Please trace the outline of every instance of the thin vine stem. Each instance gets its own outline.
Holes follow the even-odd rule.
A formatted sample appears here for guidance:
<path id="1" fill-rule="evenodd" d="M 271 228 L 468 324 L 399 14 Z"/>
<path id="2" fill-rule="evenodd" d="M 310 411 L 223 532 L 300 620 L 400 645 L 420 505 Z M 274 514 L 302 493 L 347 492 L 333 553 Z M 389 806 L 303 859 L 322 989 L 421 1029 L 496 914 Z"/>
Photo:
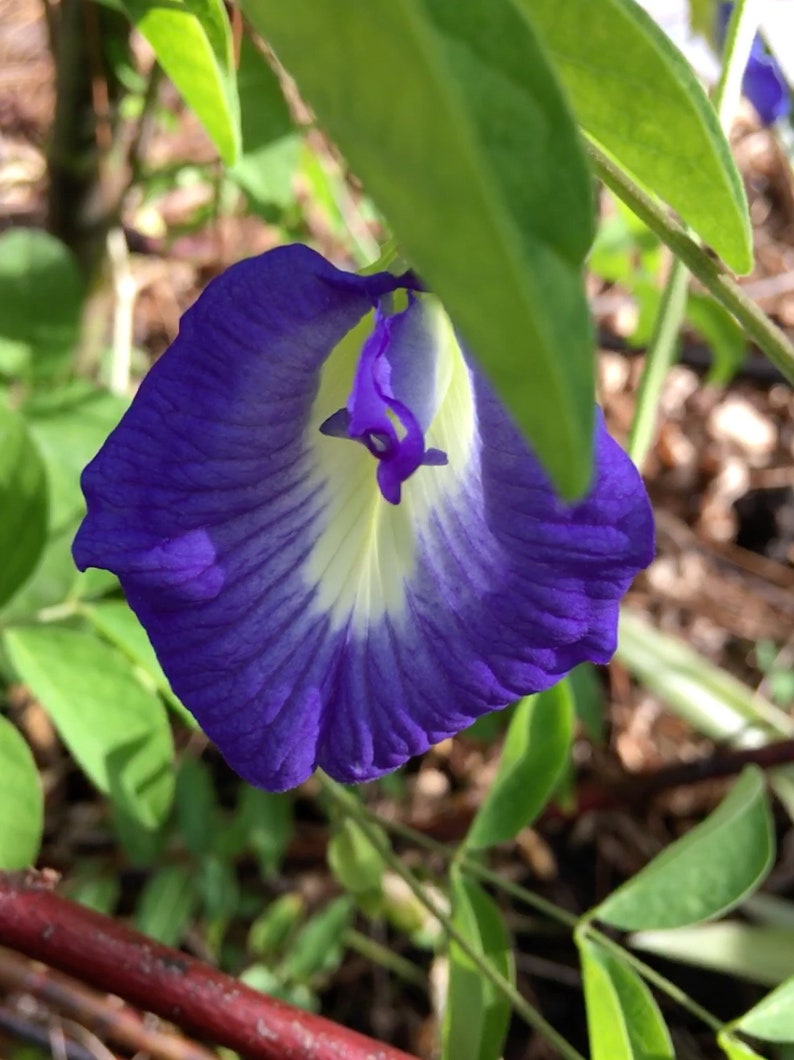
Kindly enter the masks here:
<path id="1" fill-rule="evenodd" d="M 734 315 L 745 331 L 787 379 L 794 385 L 794 348 L 782 331 L 773 324 L 766 315 L 741 289 L 724 265 L 714 260 L 689 235 L 681 224 L 674 219 L 593 143 L 589 141 L 587 149 L 591 165 L 598 176 L 673 252 L 722 305 Z"/>
<path id="2" fill-rule="evenodd" d="M 319 771 L 316 775 L 325 793 L 348 818 L 354 820 L 379 855 L 392 871 L 402 878 L 416 898 L 441 925 L 446 933 L 475 966 L 510 1003 L 517 1015 L 556 1049 L 563 1060 L 584 1060 L 583 1056 L 523 997 L 513 984 L 498 971 L 459 931 L 448 912 L 442 908 L 396 854 L 383 836 L 380 822 L 369 813 L 360 801 L 343 787 Z"/>
<path id="3" fill-rule="evenodd" d="M 470 855 L 461 853 L 397 821 L 380 817 L 364 805 L 358 804 L 362 813 L 374 827 L 379 827 L 415 845 L 458 865 L 461 870 L 476 877 L 576 932 L 581 932 L 631 966 L 647 981 L 715 1032 L 723 1029 L 723 1023 L 692 999 L 675 984 L 624 947 L 593 926 L 588 916 L 578 917 L 525 888 L 506 879 L 489 869 Z"/>

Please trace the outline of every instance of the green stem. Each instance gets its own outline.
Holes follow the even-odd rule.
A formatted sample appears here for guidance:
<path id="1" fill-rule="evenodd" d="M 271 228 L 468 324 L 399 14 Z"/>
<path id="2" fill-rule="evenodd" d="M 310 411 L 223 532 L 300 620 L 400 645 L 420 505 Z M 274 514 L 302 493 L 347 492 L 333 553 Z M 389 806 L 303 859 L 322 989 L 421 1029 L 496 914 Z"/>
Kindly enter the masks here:
<path id="1" fill-rule="evenodd" d="M 629 178 L 619 167 L 594 144 L 588 143 L 587 147 L 590 160 L 597 175 L 638 217 L 668 245 L 673 252 L 726 309 L 733 314 L 749 336 L 762 350 L 788 380 L 794 384 L 794 347 L 784 335 L 752 300 L 748 298 L 723 265 L 711 258 L 663 208 Z"/>
<path id="2" fill-rule="evenodd" d="M 602 946 L 633 967 L 643 978 L 680 1005 L 714 1031 L 722 1030 L 724 1024 L 690 998 L 677 986 L 628 950 L 593 927 L 589 920 L 577 917 L 525 888 L 501 877 L 468 855 L 459 856 L 456 851 L 396 821 L 380 818 L 361 804 L 360 811 L 375 826 L 379 826 L 423 849 L 438 855 L 450 862 L 454 861 L 465 871 L 564 925 L 587 934 Z"/>
<path id="3" fill-rule="evenodd" d="M 426 986 L 426 977 L 424 972 L 416 965 L 409 960 L 373 939 L 353 929 L 349 929 L 345 934 L 345 942 L 348 947 L 374 963 L 379 965 L 405 981 L 423 990 Z"/>
<path id="4" fill-rule="evenodd" d="M 382 832 L 379 822 L 375 821 L 359 800 L 343 787 L 318 771 L 316 775 L 325 793 L 347 817 L 354 820 L 379 855 L 392 871 L 403 879 L 417 899 L 442 926 L 448 936 L 471 961 L 483 977 L 489 980 L 497 990 L 509 1000 L 516 1014 L 550 1043 L 558 1052 L 562 1060 L 584 1060 L 581 1054 L 569 1044 L 521 994 L 512 983 L 493 967 L 489 961 L 471 945 L 454 924 L 451 917 L 428 892 L 394 852 Z"/>
<path id="5" fill-rule="evenodd" d="M 760 18 L 760 0 L 738 0 L 734 4 L 727 28 L 720 75 L 712 97 L 712 101 L 724 131 L 728 131 L 738 106 L 744 72 L 750 56 L 753 40 L 757 31 Z"/>
<path id="6" fill-rule="evenodd" d="M 657 413 L 662 388 L 667 375 L 675 359 L 678 337 L 684 318 L 687 300 L 689 272 L 679 257 L 675 257 L 673 261 L 662 295 L 651 340 L 638 390 L 637 404 L 628 443 L 628 453 L 636 465 L 641 468 L 652 445 L 656 430 Z"/>

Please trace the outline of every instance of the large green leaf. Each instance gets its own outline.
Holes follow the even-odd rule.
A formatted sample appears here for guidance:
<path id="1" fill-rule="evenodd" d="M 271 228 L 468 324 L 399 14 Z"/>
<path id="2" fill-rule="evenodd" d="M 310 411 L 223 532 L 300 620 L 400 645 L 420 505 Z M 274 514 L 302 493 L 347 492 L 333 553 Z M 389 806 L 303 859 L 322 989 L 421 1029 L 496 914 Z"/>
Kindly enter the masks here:
<path id="1" fill-rule="evenodd" d="M 32 375 L 37 378 L 51 375 L 66 365 L 78 342 L 83 290 L 83 283 L 77 266 L 68 248 L 57 239 L 41 230 L 20 228 L 7 230 L 0 238 L 0 375 Z"/>
<path id="2" fill-rule="evenodd" d="M 635 876 L 614 892 L 594 911 L 597 918 L 627 930 L 673 928 L 712 918 L 730 909 L 760 885 L 770 868 L 774 857 L 774 838 L 762 771 L 748 766 L 719 807 L 705 820 L 667 848 Z"/>
<path id="3" fill-rule="evenodd" d="M 573 731 L 574 708 L 567 682 L 563 681 L 549 690 L 522 700 L 512 717 L 505 739 L 498 773 L 476 815 L 466 839 L 466 845 L 473 848 L 487 847 L 513 838 L 520 829 L 530 824 L 546 803 L 559 779 L 567 759 Z"/>
<path id="4" fill-rule="evenodd" d="M 21 869 L 34 863 L 38 853 L 43 829 L 43 797 L 39 775 L 28 744 L 14 726 L 0 714 L 0 869 L 5 871 Z"/>
<path id="5" fill-rule="evenodd" d="M 411 262 L 440 298 L 563 493 L 570 498 L 581 494 L 589 483 L 593 419 L 593 352 L 580 268 L 593 233 L 592 189 L 583 149 L 565 100 L 531 27 L 508 0 L 474 0 L 458 5 L 442 0 L 398 0 L 372 5 L 355 0 L 243 0 L 245 14 L 270 41 L 388 219 Z"/>
<path id="6" fill-rule="evenodd" d="M 154 829 L 161 825 L 171 805 L 174 787 L 172 740 L 165 709 L 158 697 L 141 686 L 124 656 L 89 633 L 48 626 L 11 628 L 4 633 L 4 644 L 17 674 L 44 706 L 73 757 L 98 788 L 111 799 L 117 813 L 146 829 Z"/>
<path id="7" fill-rule="evenodd" d="M 482 973 L 466 954 L 452 941 L 449 950 L 449 975 L 442 1033 L 442 1060 L 496 1060 L 500 1057 L 510 1018 L 510 1002 Z M 509 981 L 515 982 L 515 971 L 509 937 L 499 909 L 480 886 L 457 871 L 451 873 L 452 909 L 453 922 L 461 934 L 475 950 Z"/>
<path id="8" fill-rule="evenodd" d="M 122 0 L 124 9 L 131 20 L 153 49 L 158 61 L 205 127 L 226 165 L 233 165 L 239 157 L 241 139 L 239 102 L 234 71 L 234 60 L 231 30 L 222 0 Z"/>
<path id="9" fill-rule="evenodd" d="M 24 420 L 16 413 L 0 405 L 0 521 L 0 554 L 3 558 L 0 567 L 0 606 L 6 603 L 34 570 L 45 544 L 48 518 L 48 492 L 44 466 L 38 450 L 31 438 Z"/>
<path id="10" fill-rule="evenodd" d="M 632 0 L 513 0 L 517 7 L 526 13 L 547 46 L 583 127 L 642 183 L 666 200 L 735 271 L 745 273 L 752 268 L 752 248 L 748 210 L 742 182 L 713 108 L 688 63 L 648 14 Z"/>
<path id="11" fill-rule="evenodd" d="M 670 1036 L 656 1002 L 645 984 L 627 964 L 584 935 L 579 935 L 577 939 L 582 965 L 588 1028 L 592 1060 L 674 1060 L 674 1052 Z"/>

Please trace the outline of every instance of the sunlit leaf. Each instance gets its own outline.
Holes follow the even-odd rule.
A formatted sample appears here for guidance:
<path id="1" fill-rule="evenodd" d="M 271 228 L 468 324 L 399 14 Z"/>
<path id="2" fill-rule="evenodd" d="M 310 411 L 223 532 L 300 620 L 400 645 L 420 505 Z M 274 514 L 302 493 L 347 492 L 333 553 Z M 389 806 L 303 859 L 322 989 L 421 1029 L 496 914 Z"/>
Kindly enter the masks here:
<path id="1" fill-rule="evenodd" d="M 649 15 L 633 0 L 513 0 L 532 21 L 550 53 L 583 127 L 643 184 L 667 201 L 736 272 L 749 272 L 753 262 L 748 209 L 742 182 L 715 112 L 691 67 Z"/>
<path id="2" fill-rule="evenodd" d="M 132 22 L 149 43 L 162 67 L 202 122 L 226 164 L 232 166 L 240 155 L 240 109 L 235 76 L 231 30 L 222 0 L 171 0 L 167 4 L 161 0 L 122 0 L 123 7 Z"/>
<path id="3" fill-rule="evenodd" d="M 774 840 L 771 817 L 766 796 L 763 773 L 755 767 L 747 767 L 720 806 L 702 822 L 667 848 L 635 876 L 609 896 L 594 912 L 599 919 L 628 930 L 677 927 L 712 918 L 730 909 L 761 884 L 770 868 L 774 857 Z"/>
<path id="4" fill-rule="evenodd" d="M 445 303 L 462 334 L 565 496 L 579 496 L 589 483 L 593 420 L 593 352 L 580 268 L 593 234 L 593 193 L 582 144 L 552 70 L 530 26 L 508 0 L 474 0 L 457 6 L 441 0 L 401 0 L 375 5 L 352 0 L 294 0 L 289 4 L 244 0 L 244 12 L 270 42 L 388 220 L 411 263 Z"/>
<path id="5" fill-rule="evenodd" d="M 647 987 L 630 966 L 615 957 L 586 936 L 579 935 L 577 941 L 581 956 L 589 1036 L 592 1060 L 674 1060 L 674 1052 L 670 1036 L 656 1002 Z"/>
<path id="6" fill-rule="evenodd" d="M 719 1046 L 730 1060 L 765 1060 L 762 1056 L 745 1043 L 734 1038 L 727 1032 L 723 1030 L 718 1033 L 717 1038 Z"/>

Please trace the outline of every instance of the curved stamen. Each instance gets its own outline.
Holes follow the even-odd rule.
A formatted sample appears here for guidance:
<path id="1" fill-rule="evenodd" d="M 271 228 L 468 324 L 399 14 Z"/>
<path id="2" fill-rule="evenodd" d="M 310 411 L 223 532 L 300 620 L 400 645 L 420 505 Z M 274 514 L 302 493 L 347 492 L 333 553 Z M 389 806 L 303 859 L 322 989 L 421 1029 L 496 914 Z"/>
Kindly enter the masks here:
<path id="1" fill-rule="evenodd" d="M 413 411 L 395 395 L 392 389 L 390 356 L 400 356 L 392 337 L 395 326 L 412 308 L 415 301 L 411 298 L 407 309 L 391 316 L 384 313 L 380 305 L 376 308 L 374 329 L 362 349 L 346 408 L 340 409 L 325 420 L 319 428 L 324 435 L 346 438 L 362 443 L 378 461 L 376 477 L 381 494 L 390 504 L 400 504 L 401 486 L 420 466 L 441 466 L 447 463 L 447 455 L 438 449 L 426 449 L 423 429 Z M 394 422 L 402 428 L 402 437 Z"/>

